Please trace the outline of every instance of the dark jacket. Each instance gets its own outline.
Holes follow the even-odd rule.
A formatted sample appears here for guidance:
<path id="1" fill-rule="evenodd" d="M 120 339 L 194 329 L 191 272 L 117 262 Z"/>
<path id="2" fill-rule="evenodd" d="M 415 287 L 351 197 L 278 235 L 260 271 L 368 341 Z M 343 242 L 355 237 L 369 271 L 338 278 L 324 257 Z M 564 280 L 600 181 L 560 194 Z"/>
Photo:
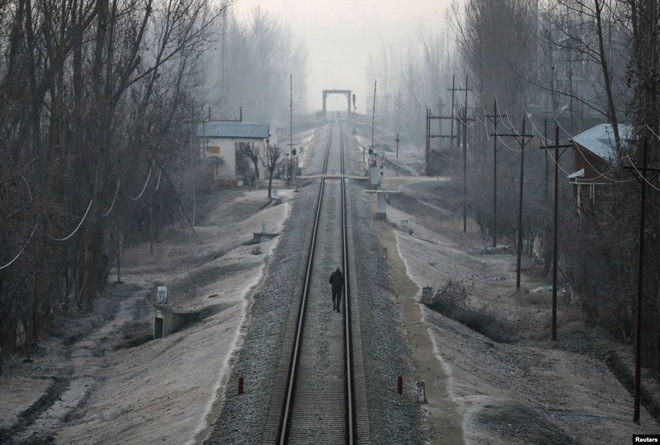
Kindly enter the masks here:
<path id="1" fill-rule="evenodd" d="M 343 275 L 340 270 L 335 270 L 331 275 L 329 281 L 329 282 L 332 286 L 333 291 L 334 290 L 340 290 L 343 286 L 344 278 L 343 280 Z"/>

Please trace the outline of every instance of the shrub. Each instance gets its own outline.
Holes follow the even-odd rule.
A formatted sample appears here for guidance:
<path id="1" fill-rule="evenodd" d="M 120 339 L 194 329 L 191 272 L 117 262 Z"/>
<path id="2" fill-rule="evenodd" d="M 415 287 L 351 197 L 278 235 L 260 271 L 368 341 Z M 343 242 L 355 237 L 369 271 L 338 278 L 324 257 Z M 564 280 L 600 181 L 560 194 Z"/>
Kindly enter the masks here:
<path id="1" fill-rule="evenodd" d="M 427 305 L 430 309 L 456 321 L 496 342 L 509 343 L 513 341 L 514 328 L 511 323 L 506 320 L 502 317 L 498 316 L 496 312 L 485 307 L 474 307 L 469 301 L 467 289 L 463 283 L 450 280 L 434 295 L 431 303 Z"/>

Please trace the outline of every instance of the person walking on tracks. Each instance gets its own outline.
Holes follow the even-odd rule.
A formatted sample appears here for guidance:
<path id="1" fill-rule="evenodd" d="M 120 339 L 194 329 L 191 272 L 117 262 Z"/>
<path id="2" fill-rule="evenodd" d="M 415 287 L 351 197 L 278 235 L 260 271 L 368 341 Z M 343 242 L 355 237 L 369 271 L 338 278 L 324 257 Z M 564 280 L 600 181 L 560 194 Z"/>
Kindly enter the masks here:
<path id="1" fill-rule="evenodd" d="M 340 312 L 340 308 L 342 289 L 344 282 L 344 278 L 342 273 L 339 267 L 330 275 L 329 283 L 331 284 L 332 292 L 332 298 L 333 308 L 336 312 Z"/>

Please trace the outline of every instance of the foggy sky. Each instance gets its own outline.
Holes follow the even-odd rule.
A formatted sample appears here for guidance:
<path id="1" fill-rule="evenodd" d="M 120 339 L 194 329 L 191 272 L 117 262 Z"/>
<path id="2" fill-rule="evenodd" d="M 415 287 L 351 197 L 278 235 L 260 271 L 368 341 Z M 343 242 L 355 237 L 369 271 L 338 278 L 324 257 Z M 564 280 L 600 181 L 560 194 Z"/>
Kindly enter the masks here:
<path id="1" fill-rule="evenodd" d="M 308 50 L 307 106 L 311 110 L 320 110 L 322 106 L 322 90 L 327 89 L 349 89 L 356 94 L 357 113 L 365 113 L 367 95 L 372 96 L 374 79 L 367 79 L 366 68 L 370 54 L 377 56 L 382 45 L 402 44 L 413 40 L 422 25 L 426 32 L 445 33 L 446 9 L 451 0 L 238 0 L 233 7 L 238 18 L 242 19 L 257 6 L 290 27 L 297 42 L 302 42 Z M 346 110 L 346 100 L 343 95 L 330 95 L 328 99 L 328 109 Z"/>

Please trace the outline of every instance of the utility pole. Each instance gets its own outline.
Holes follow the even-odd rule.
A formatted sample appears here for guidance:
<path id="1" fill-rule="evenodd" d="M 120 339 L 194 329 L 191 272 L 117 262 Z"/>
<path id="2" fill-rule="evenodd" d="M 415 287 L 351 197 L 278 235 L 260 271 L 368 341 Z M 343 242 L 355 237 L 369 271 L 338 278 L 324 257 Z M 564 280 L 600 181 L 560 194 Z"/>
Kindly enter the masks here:
<path id="1" fill-rule="evenodd" d="M 450 127 L 450 150 L 453 150 L 454 124 L 454 122 L 453 118 L 454 114 L 455 98 L 454 100 L 455 92 L 455 75 L 452 76 L 451 101 L 451 115 L 452 119 Z"/>
<path id="2" fill-rule="evenodd" d="M 439 134 L 431 134 L 431 122 L 434 120 L 439 120 L 452 119 L 452 117 L 438 116 L 433 116 L 430 108 L 427 108 L 426 113 L 426 150 L 425 154 L 426 170 L 426 174 L 428 177 L 430 173 L 429 169 L 430 157 L 430 142 L 432 138 L 443 138 L 452 137 L 454 136 Z"/>
<path id="3" fill-rule="evenodd" d="M 400 132 L 400 116 L 401 98 L 401 94 L 400 90 L 398 90 L 396 98 L 396 128 L 397 132 Z"/>
<path id="4" fill-rule="evenodd" d="M 465 91 L 465 101 L 464 105 L 467 110 L 467 92 L 472 90 L 468 88 L 468 77 L 466 74 L 466 81 L 465 88 L 455 88 L 455 75 L 453 75 L 452 80 L 452 88 L 447 90 L 452 92 L 452 116 L 451 137 L 453 142 L 454 126 L 454 120 L 461 120 L 455 118 L 455 109 L 454 105 L 455 99 L 454 99 L 456 91 Z M 454 148 L 453 147 L 453 143 L 450 144 L 450 149 Z"/>
<path id="5" fill-rule="evenodd" d="M 466 101 L 464 109 L 463 124 L 463 167 L 464 171 L 463 186 L 463 232 L 465 233 L 467 230 L 467 118 L 467 88 L 466 90 Z"/>
<path id="6" fill-rule="evenodd" d="M 548 153 L 546 149 L 545 153 L 544 176 L 544 198 L 547 203 L 548 200 Z M 547 114 L 544 120 L 544 134 L 543 136 L 547 146 L 548 135 L 547 132 Z"/>
<path id="7" fill-rule="evenodd" d="M 495 133 L 490 135 L 497 137 L 513 137 L 518 140 L 521 146 L 520 178 L 519 197 L 518 228 L 517 265 L 516 289 L 520 289 L 521 273 L 521 265 L 523 230 L 523 209 L 524 159 L 525 147 L 527 140 L 532 138 L 535 136 L 525 134 L 525 116 L 523 116 L 522 125 L 522 134 L 513 133 L 511 134 L 499 134 Z"/>
<path id="8" fill-rule="evenodd" d="M 374 136 L 375 118 L 376 98 L 376 93 L 377 81 L 374 81 L 374 93 L 373 98 L 372 119 L 372 128 L 371 141 L 371 145 L 372 151 L 374 148 Z"/>
<path id="9" fill-rule="evenodd" d="M 634 173 L 636 178 L 641 185 L 641 193 L 640 202 L 641 208 L 639 232 L 638 275 L 638 285 L 636 311 L 635 336 L 635 366 L 634 389 L 634 412 L 633 419 L 634 423 L 639 424 L 640 420 L 641 384 L 641 354 L 642 316 L 643 282 L 644 248 L 644 234 L 646 211 L 646 187 L 648 183 L 656 179 L 660 173 L 660 169 L 654 168 L 647 168 L 647 162 L 648 140 L 645 140 L 643 151 L 643 162 L 642 167 L 633 166 L 623 167 Z M 647 172 L 652 173 L 647 179 Z"/>
<path id="10" fill-rule="evenodd" d="M 452 98 L 455 91 L 465 91 L 464 114 L 462 119 L 457 119 L 463 127 L 462 146 L 463 144 L 463 170 L 464 174 L 463 183 L 463 231 L 467 232 L 467 127 L 468 125 L 467 108 L 468 91 L 472 91 L 468 87 L 468 77 L 466 74 L 466 81 L 465 88 L 458 88 L 452 87 Z"/>
<path id="11" fill-rule="evenodd" d="M 497 244 L 497 137 L 492 138 L 494 142 L 493 149 L 493 218 L 493 247 L 495 248 Z M 498 114 L 497 101 L 495 97 L 494 104 L 493 114 L 484 116 L 494 125 L 494 133 L 497 134 L 497 125 L 500 119 L 501 118 L 507 116 L 505 115 Z"/>
<path id="12" fill-rule="evenodd" d="M 557 340 L 557 290 L 558 252 L 558 198 L 559 194 L 558 189 L 558 179 L 559 161 L 566 149 L 572 147 L 572 144 L 559 144 L 559 126 L 557 125 L 555 130 L 554 157 L 554 188 L 553 233 L 553 273 L 552 277 L 553 281 L 552 302 L 552 332 L 551 337 L 553 342 Z M 549 144 L 547 142 L 539 148 L 549 150 Z M 560 153 L 559 151 L 560 147 L 565 150 Z"/>
<path id="13" fill-rule="evenodd" d="M 399 147 L 399 141 L 400 143 L 399 133 L 397 133 L 396 136 L 395 140 L 396 142 L 396 158 L 398 161 Z"/>
<path id="14" fill-rule="evenodd" d="M 462 139 L 463 153 L 463 171 L 464 175 L 463 180 L 463 232 L 467 232 L 467 132 L 468 122 L 474 120 L 474 119 L 467 117 L 467 106 L 465 106 L 463 112 L 463 117 L 457 119 L 458 123 L 462 125 L 463 133 Z M 466 94 L 467 97 L 467 91 Z"/>
<path id="15" fill-rule="evenodd" d="M 292 97 L 292 73 L 290 73 L 290 145 L 290 153 L 291 151 L 290 163 L 289 167 L 291 174 L 291 176 L 292 180 L 294 176 L 292 162 L 293 164 L 293 147 L 292 136 L 293 132 L 292 117 L 293 102 Z"/>

